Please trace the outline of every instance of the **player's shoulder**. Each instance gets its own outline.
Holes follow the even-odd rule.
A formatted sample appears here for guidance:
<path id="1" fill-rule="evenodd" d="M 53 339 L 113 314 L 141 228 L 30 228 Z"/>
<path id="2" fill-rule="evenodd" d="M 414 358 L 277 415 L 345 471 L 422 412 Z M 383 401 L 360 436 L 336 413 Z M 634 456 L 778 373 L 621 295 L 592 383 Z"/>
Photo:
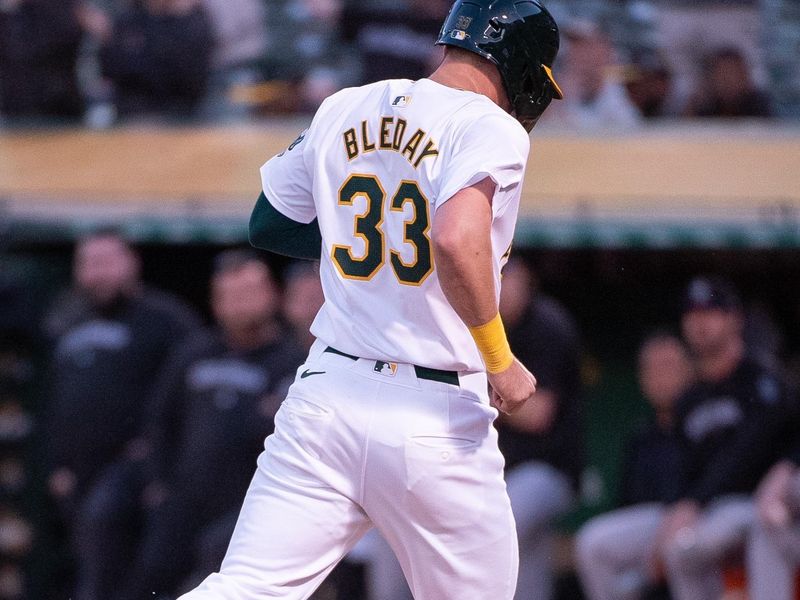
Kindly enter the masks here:
<path id="1" fill-rule="evenodd" d="M 358 86 L 343 88 L 328 96 L 321 104 L 318 112 L 331 109 L 332 107 L 346 105 L 351 105 L 355 102 L 359 102 L 364 99 L 370 96 L 384 94 L 391 86 L 396 81 L 404 81 L 402 80 L 381 80 L 374 82 Z"/>
<path id="2" fill-rule="evenodd" d="M 485 96 L 474 93 L 472 98 L 461 107 L 453 116 L 454 130 L 467 134 L 510 145 L 527 155 L 530 145 L 530 138 L 527 132 L 515 118 Z"/>

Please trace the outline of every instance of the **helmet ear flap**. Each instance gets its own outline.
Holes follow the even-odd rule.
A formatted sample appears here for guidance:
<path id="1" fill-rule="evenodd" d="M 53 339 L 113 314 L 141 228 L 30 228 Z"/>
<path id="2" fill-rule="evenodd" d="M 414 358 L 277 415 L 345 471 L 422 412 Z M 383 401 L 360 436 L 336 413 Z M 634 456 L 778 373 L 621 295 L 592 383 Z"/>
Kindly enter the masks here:
<path id="1" fill-rule="evenodd" d="M 519 84 L 519 93 L 512 100 L 514 115 L 529 133 L 551 102 L 554 96 L 554 89 L 542 67 L 536 67 L 532 65 L 526 65 L 520 75 Z"/>

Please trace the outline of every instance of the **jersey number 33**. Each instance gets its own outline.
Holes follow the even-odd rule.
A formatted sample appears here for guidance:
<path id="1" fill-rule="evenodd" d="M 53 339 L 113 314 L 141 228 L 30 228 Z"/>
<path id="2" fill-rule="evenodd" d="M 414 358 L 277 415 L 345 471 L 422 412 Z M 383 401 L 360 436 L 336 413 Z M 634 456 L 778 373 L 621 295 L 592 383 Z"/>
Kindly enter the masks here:
<path id="1" fill-rule="evenodd" d="M 342 185 L 338 194 L 339 207 L 352 206 L 357 196 L 365 197 L 367 210 L 355 217 L 354 235 L 363 239 L 365 250 L 362 256 L 354 256 L 352 246 L 335 244 L 332 249 L 331 258 L 339 271 L 344 278 L 368 281 L 385 265 L 384 207 L 386 193 L 378 178 L 374 175 L 352 174 Z M 433 270 L 433 261 L 429 234 L 430 224 L 429 203 L 415 181 L 403 180 L 389 202 L 389 211 L 403 212 L 406 202 L 412 205 L 412 217 L 404 222 L 403 238 L 405 243 L 410 244 L 414 251 L 413 261 L 406 263 L 396 249 L 390 249 L 390 261 L 392 270 L 401 284 L 417 286 L 421 284 Z"/>

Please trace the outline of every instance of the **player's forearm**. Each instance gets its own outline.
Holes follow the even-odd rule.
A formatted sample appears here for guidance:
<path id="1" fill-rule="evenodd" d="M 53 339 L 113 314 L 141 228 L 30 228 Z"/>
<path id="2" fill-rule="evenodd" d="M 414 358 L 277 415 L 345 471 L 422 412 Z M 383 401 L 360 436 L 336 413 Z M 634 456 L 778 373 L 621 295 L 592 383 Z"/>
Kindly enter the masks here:
<path id="1" fill-rule="evenodd" d="M 282 214 L 273 207 L 262 192 L 258 199 L 249 223 L 249 240 L 253 246 L 293 258 L 310 259 L 319 259 L 321 251 L 321 235 L 316 219 L 308 224 L 296 222 Z"/>
<path id="2" fill-rule="evenodd" d="M 503 372 L 511 366 L 514 361 L 498 311 L 491 238 L 492 212 L 491 205 L 495 190 L 495 182 L 488 177 L 478 183 L 460 191 L 437 210 L 432 235 L 438 278 L 445 296 L 457 314 L 468 327 L 489 373 L 494 374 Z"/>
<path id="3" fill-rule="evenodd" d="M 438 278 L 445 296 L 457 314 L 468 327 L 480 326 L 491 320 L 498 312 L 494 283 L 490 234 L 491 218 L 491 209 L 488 205 L 472 204 L 474 212 L 468 216 L 463 214 L 465 207 L 450 206 L 450 201 L 437 211 L 437 217 L 447 224 L 443 227 L 434 226 L 433 243 Z"/>

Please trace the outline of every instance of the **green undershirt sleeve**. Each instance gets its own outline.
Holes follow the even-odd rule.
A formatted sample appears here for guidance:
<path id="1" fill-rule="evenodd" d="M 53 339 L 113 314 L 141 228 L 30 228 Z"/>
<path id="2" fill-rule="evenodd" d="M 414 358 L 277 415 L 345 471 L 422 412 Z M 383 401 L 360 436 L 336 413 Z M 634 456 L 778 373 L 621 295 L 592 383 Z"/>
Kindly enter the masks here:
<path id="1" fill-rule="evenodd" d="M 257 201 L 251 216 L 249 224 L 249 242 L 255 247 L 293 258 L 319 260 L 321 252 L 321 236 L 317 219 L 306 224 L 295 221 L 287 217 L 274 208 L 262 192 Z"/>

